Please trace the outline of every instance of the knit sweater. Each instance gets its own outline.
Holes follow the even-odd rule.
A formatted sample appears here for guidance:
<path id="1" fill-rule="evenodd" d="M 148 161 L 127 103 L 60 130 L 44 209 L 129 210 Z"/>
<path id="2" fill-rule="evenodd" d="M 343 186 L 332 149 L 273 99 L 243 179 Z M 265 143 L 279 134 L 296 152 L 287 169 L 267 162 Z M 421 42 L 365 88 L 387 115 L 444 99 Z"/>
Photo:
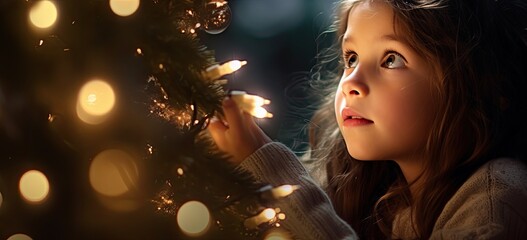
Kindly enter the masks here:
<path id="1" fill-rule="evenodd" d="M 438 218 L 432 232 L 431 239 L 527 239 L 527 166 L 517 160 L 501 158 L 490 161 L 477 170 L 459 189 L 447 203 Z M 238 167 L 253 174 L 258 181 L 274 185 L 293 184 L 300 185 L 299 189 L 289 196 L 278 203 L 280 210 L 286 214 L 286 219 L 280 224 L 293 235 L 294 239 L 357 239 L 357 235 L 351 227 L 336 214 L 327 195 L 315 182 L 310 176 L 308 172 L 292 151 L 282 144 L 277 142 L 272 142 L 263 146 L 241 163 Z M 409 216 L 409 209 L 397 214 L 393 223 L 393 229 L 394 237 L 404 239 L 416 239 Z"/>

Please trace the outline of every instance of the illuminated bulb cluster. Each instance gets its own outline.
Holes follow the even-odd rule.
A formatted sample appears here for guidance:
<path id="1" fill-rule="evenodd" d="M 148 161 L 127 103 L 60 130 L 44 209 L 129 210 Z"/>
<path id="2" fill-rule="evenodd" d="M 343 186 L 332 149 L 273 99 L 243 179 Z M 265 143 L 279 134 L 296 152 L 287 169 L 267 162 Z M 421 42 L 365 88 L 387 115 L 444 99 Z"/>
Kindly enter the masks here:
<path id="1" fill-rule="evenodd" d="M 203 74 L 205 79 L 212 80 L 216 80 L 222 77 L 223 76 L 230 74 L 236 71 L 242 67 L 243 66 L 247 64 L 247 62 L 245 61 L 233 60 L 220 65 L 221 64 L 216 64 L 211 66 L 207 68 Z"/>
<path id="2" fill-rule="evenodd" d="M 261 106 L 270 104 L 270 100 L 261 97 L 256 95 L 252 95 L 248 94 L 244 91 L 231 91 L 230 96 L 237 104 L 239 108 L 248 113 L 258 118 L 271 118 L 274 116 Z"/>
<path id="3" fill-rule="evenodd" d="M 151 202 L 155 204 L 157 208 L 158 211 L 164 213 L 171 215 L 175 215 L 177 210 L 177 204 L 175 204 L 173 200 L 174 194 L 170 189 L 172 188 L 172 183 L 171 185 L 170 181 L 166 181 L 164 189 L 159 192 L 157 197 L 151 200 Z"/>
<path id="4" fill-rule="evenodd" d="M 183 13 L 177 17 L 177 24 L 179 31 L 183 34 L 189 34 L 195 37 L 197 29 L 201 29 L 210 34 L 218 34 L 226 30 L 230 24 L 232 15 L 230 7 L 225 0 L 207 0 L 208 3 L 197 9 L 188 9 Z"/>
<path id="5" fill-rule="evenodd" d="M 280 221 L 285 219 L 286 217 L 285 213 L 282 213 L 280 208 L 273 209 L 271 208 L 266 208 L 256 215 L 246 219 L 244 222 L 244 226 L 249 229 L 257 229 L 259 225 L 266 223 L 270 224 L 274 224 L 275 227 L 280 227 Z M 278 187 L 273 188 L 269 185 L 267 185 L 258 190 L 261 192 L 263 200 L 272 201 L 288 196 L 300 187 L 297 185 L 282 185 Z"/>
<path id="6" fill-rule="evenodd" d="M 172 123 L 176 124 L 179 128 L 186 127 L 191 127 L 194 123 L 191 122 L 193 113 L 192 104 L 186 109 L 182 111 L 177 111 L 177 110 L 158 100 L 153 99 L 153 103 L 150 107 L 150 113 L 162 118 Z"/>
<path id="7" fill-rule="evenodd" d="M 213 0 L 206 4 L 202 12 L 201 20 L 204 26 L 203 27 L 205 31 L 210 34 L 218 34 L 226 30 L 229 25 L 230 25 L 232 12 L 230 8 L 225 0 Z"/>
<path id="8" fill-rule="evenodd" d="M 201 23 L 197 22 L 196 16 L 196 12 L 195 11 L 191 9 L 187 9 L 184 15 L 180 17 L 179 22 L 179 28 L 181 29 L 180 32 L 184 34 L 186 33 L 193 34 L 193 36 L 196 32 L 196 29 L 201 27 Z"/>
<path id="9" fill-rule="evenodd" d="M 273 199 L 279 199 L 288 196 L 300 187 L 297 185 L 283 185 L 278 187 L 270 189 L 269 192 L 271 195 Z"/>
<path id="10" fill-rule="evenodd" d="M 275 209 L 269 208 L 265 209 L 255 216 L 248 218 L 244 221 L 244 226 L 249 229 L 256 229 L 260 224 L 272 222 L 272 221 L 276 220 L 276 217 L 277 213 Z"/>

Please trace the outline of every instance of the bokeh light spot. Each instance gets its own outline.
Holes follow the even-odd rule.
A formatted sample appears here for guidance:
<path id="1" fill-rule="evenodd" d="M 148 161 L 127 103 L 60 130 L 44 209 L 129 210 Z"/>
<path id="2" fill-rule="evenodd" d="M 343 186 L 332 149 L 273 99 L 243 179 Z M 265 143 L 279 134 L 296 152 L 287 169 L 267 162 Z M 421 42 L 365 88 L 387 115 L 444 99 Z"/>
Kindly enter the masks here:
<path id="1" fill-rule="evenodd" d="M 263 216 L 269 220 L 274 218 L 276 215 L 276 213 L 274 209 L 268 208 L 266 209 L 262 212 L 263 214 Z"/>
<path id="2" fill-rule="evenodd" d="M 47 178 L 42 172 L 35 170 L 30 170 L 23 174 L 20 180 L 19 185 L 19 189 L 22 196 L 27 200 L 31 202 L 39 202 L 45 199 L 49 192 L 49 183 Z"/>
<path id="3" fill-rule="evenodd" d="M 121 195 L 136 187 L 139 177 L 139 171 L 134 158 L 124 151 L 115 149 L 109 149 L 111 150 L 106 150 L 98 154 L 93 160 L 90 166 L 89 173 L 89 180 L 92 187 L 101 194 L 112 197 Z"/>
<path id="4" fill-rule="evenodd" d="M 51 26 L 56 22 L 57 18 L 57 9 L 54 3 L 50 1 L 37 1 L 30 10 L 29 15 L 30 20 L 33 25 L 39 28 L 47 28 Z"/>
<path id="5" fill-rule="evenodd" d="M 93 80 L 84 84 L 82 88 L 80 89 L 77 102 L 77 114 L 80 119 L 85 122 L 91 124 L 96 124 L 100 123 L 104 121 L 105 117 L 113 108 L 115 104 L 115 96 L 113 88 L 109 84 L 104 81 L 100 80 Z"/>
<path id="6" fill-rule="evenodd" d="M 111 10 L 117 15 L 125 17 L 125 16 L 129 16 L 136 12 L 139 7 L 140 3 L 140 0 L 110 0 L 109 2 Z"/>
<path id="7" fill-rule="evenodd" d="M 290 240 L 292 239 L 290 235 L 286 232 L 282 230 L 278 229 L 273 229 L 265 236 L 264 240 Z"/>
<path id="8" fill-rule="evenodd" d="M 27 235 L 19 233 L 20 234 L 15 234 L 11 236 L 8 238 L 6 239 L 9 240 L 32 240 L 32 238 Z"/>
<path id="9" fill-rule="evenodd" d="M 202 203 L 198 201 L 190 201 L 183 204 L 180 208 L 177 214 L 177 222 L 181 230 L 186 234 L 190 236 L 198 236 L 203 234 L 207 231 L 210 226 L 211 218 L 210 213 L 207 207 Z"/>

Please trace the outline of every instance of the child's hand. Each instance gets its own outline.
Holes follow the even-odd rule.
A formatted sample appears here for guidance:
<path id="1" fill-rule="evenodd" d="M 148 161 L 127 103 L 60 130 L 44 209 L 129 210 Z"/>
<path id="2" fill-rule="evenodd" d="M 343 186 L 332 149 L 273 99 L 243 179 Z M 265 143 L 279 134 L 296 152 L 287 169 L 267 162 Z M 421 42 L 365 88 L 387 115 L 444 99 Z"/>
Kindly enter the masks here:
<path id="1" fill-rule="evenodd" d="M 227 153 L 232 156 L 231 161 L 236 164 L 240 163 L 247 157 L 253 153 L 258 149 L 267 143 L 272 141 L 257 125 L 251 115 L 240 110 L 234 100 L 227 98 L 223 100 L 223 108 L 225 116 L 225 122 L 216 118 L 211 119 L 208 129 L 219 149 Z"/>

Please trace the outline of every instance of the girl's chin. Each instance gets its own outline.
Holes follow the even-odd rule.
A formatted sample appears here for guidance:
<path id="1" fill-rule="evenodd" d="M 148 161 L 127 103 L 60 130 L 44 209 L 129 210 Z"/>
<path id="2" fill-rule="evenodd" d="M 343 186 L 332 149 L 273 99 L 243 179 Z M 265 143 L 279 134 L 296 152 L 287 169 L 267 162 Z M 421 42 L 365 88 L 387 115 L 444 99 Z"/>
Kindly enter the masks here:
<path id="1" fill-rule="evenodd" d="M 361 151 L 356 148 L 351 148 L 353 149 L 348 148 L 348 153 L 353 159 L 361 161 L 375 161 L 379 158 L 367 152 Z"/>

